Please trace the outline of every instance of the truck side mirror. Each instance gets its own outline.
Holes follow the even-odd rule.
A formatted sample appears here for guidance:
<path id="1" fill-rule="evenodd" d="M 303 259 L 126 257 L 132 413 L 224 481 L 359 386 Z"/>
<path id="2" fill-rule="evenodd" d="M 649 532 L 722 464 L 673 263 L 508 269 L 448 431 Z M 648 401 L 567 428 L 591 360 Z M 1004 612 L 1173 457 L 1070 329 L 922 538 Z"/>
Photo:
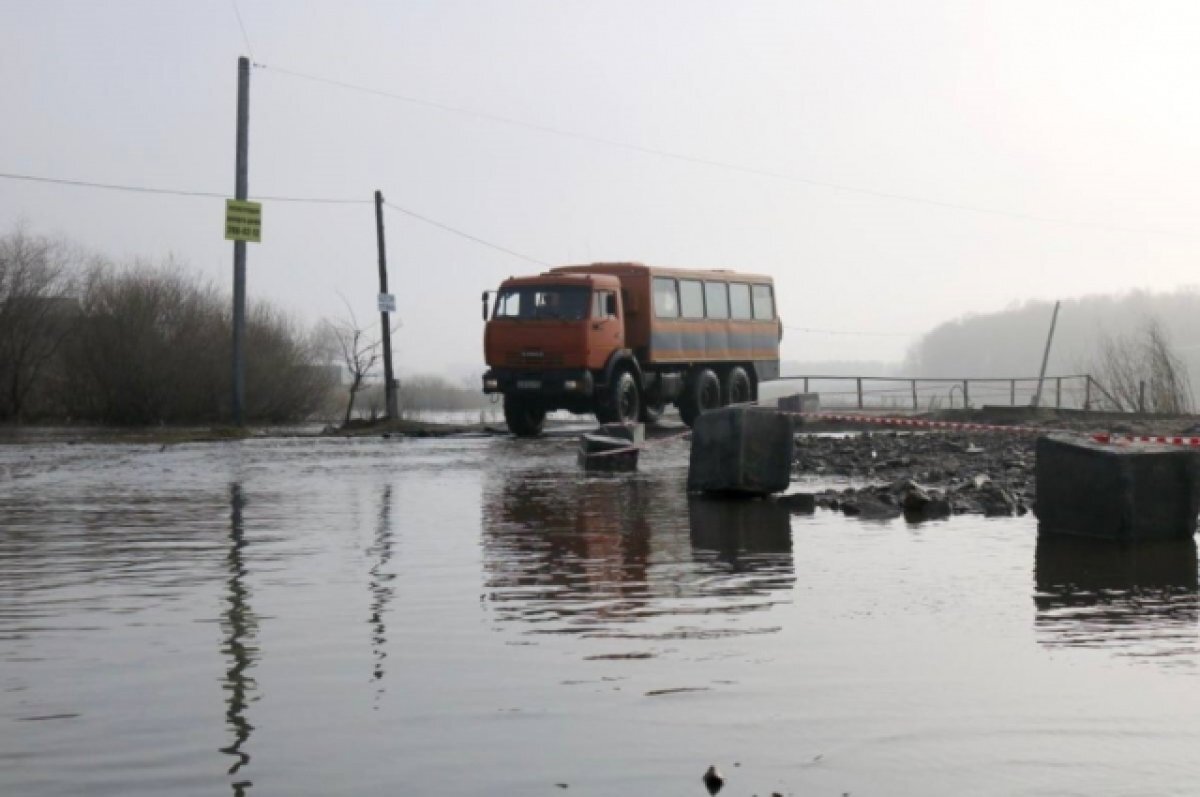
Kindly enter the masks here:
<path id="1" fill-rule="evenodd" d="M 481 296 L 482 304 L 482 319 L 486 322 L 488 319 L 488 291 L 484 291 Z"/>
<path id="2" fill-rule="evenodd" d="M 607 315 L 614 317 L 617 315 L 617 306 L 615 294 L 610 293 L 605 295 L 605 310 Z"/>

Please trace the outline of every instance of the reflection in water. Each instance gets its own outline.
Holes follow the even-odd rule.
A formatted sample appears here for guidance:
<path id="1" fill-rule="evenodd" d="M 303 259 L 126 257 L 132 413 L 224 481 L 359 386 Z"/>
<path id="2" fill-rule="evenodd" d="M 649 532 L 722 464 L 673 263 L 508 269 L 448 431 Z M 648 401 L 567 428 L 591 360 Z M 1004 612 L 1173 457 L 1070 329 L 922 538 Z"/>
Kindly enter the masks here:
<path id="1" fill-rule="evenodd" d="M 226 608 L 222 616 L 221 628 L 226 635 L 222 651 L 228 658 L 229 665 L 226 670 L 223 686 L 226 692 L 226 719 L 234 737 L 233 743 L 219 751 L 236 758 L 227 772 L 235 775 L 251 758 L 243 749 L 254 728 L 246 718 L 246 710 L 257 685 L 248 674 L 260 654 L 255 643 L 257 619 L 248 603 L 251 592 L 244 582 L 247 574 L 242 552 L 247 545 L 244 534 L 243 509 L 246 503 L 240 483 L 232 483 L 230 487 L 231 520 L 230 527 L 230 545 L 226 560 L 228 572 Z M 233 792 L 242 796 L 253 784 L 248 779 L 232 783 Z"/>
<path id="2" fill-rule="evenodd" d="M 727 616 L 766 609 L 778 600 L 772 595 L 793 585 L 789 513 L 767 502 L 690 500 L 676 481 L 635 478 L 582 478 L 569 482 L 559 473 L 526 471 L 500 474 L 484 493 L 483 526 L 487 597 L 501 620 L 520 620 L 542 633 L 582 633 L 595 636 L 629 635 L 628 624 L 658 618 L 693 618 Z M 660 637 L 760 632 L 773 629 L 724 628 L 719 631 L 680 626 L 662 631 Z"/>
<path id="3" fill-rule="evenodd" d="M 369 587 L 372 597 L 369 620 L 373 661 L 372 679 L 376 684 L 376 709 L 378 700 L 383 691 L 384 661 L 386 657 L 386 625 L 384 617 L 395 590 L 391 584 L 396 574 L 384 572 L 392 556 L 393 547 L 391 517 L 392 488 L 391 484 L 384 486 L 375 538 L 370 554 L 377 558 L 369 572 Z"/>
<path id="4" fill-rule="evenodd" d="M 1042 533 L 1038 538 L 1035 559 L 1036 604 L 1039 641 L 1050 646 L 1110 647 L 1130 656 L 1169 656 L 1197 651 L 1196 628 L 1200 613 L 1196 543 L 1193 539 L 1138 545 L 1123 545 L 1108 541 Z"/>
<path id="5" fill-rule="evenodd" d="M 792 585 L 792 542 L 789 511 L 772 501 L 727 499 L 689 496 L 688 507 L 691 543 L 696 552 L 711 551 L 716 553 L 716 558 L 736 573 L 767 571 L 779 574 L 782 579 L 777 586 L 784 588 Z"/>

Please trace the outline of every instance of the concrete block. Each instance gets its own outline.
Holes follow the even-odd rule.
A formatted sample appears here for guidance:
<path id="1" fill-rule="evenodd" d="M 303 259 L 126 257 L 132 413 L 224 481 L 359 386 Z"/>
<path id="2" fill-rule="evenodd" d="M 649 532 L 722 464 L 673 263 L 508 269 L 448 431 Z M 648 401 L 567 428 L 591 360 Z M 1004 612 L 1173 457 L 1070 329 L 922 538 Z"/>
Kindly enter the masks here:
<path id="1" fill-rule="evenodd" d="M 639 423 L 613 423 L 601 425 L 593 434 L 609 437 L 624 439 L 636 445 L 640 445 L 645 442 L 645 424 Z"/>
<path id="2" fill-rule="evenodd" d="M 1180 447 L 1160 445 L 1109 445 L 1067 435 L 1051 435 L 1038 439 L 1036 450 L 1037 515 L 1042 532 L 1082 535 L 1126 542 L 1191 538 L 1195 533 L 1200 504 L 1200 452 Z"/>
<path id="3" fill-rule="evenodd" d="M 581 436 L 577 458 L 578 464 L 587 470 L 610 471 L 635 471 L 637 467 L 639 450 L 633 447 L 631 441 L 623 438 L 596 434 L 586 434 Z"/>
<path id="4" fill-rule="evenodd" d="M 693 425 L 688 480 L 688 491 L 753 495 L 764 495 L 785 491 L 790 483 L 794 441 L 792 419 L 786 414 L 770 409 L 751 407 L 727 407 L 700 414 Z"/>
<path id="5" fill-rule="evenodd" d="M 818 412 L 820 408 L 819 393 L 799 393 L 780 397 L 777 401 L 778 409 L 785 412 L 806 413 Z"/>

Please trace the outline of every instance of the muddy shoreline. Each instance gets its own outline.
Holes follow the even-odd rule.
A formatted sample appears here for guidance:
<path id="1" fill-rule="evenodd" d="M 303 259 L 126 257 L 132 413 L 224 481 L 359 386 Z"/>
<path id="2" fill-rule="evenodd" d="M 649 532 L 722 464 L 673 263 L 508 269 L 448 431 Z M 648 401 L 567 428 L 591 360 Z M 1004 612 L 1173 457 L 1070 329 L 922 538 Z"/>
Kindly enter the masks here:
<path id="1" fill-rule="evenodd" d="M 1136 435 L 1200 435 L 1196 418 L 1113 419 L 1052 417 L 1027 419 L 1025 424 L 1002 430 L 972 431 L 936 430 L 909 432 L 876 425 L 803 424 L 796 435 L 793 474 L 798 481 L 847 481 L 845 488 L 826 488 L 791 501 L 796 508 L 823 507 L 869 518 L 905 517 L 914 522 L 959 514 L 982 514 L 988 516 L 1025 515 L 1036 503 L 1035 450 L 1037 437 L 1053 432 L 1067 432 L 1085 435 L 1100 432 Z M 987 423 L 987 417 L 955 418 L 958 422 Z M 834 436 L 820 432 L 844 432 Z"/>

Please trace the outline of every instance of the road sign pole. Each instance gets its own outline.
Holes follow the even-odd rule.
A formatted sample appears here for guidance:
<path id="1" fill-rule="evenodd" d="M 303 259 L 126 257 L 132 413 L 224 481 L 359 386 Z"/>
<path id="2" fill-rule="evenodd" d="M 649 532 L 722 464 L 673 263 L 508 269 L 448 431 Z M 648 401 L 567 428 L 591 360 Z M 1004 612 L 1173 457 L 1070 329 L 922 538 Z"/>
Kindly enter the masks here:
<path id="1" fill-rule="evenodd" d="M 394 377 L 390 336 L 390 314 L 384 307 L 380 307 L 385 379 L 385 392 L 386 412 L 389 420 L 397 420 L 399 416 L 398 407 L 397 387 Z M 380 290 L 381 297 L 388 294 L 386 254 L 383 219 L 383 199 L 381 191 L 375 190 L 375 206 L 377 241 Z"/>
<path id="2" fill-rule="evenodd" d="M 246 241 L 234 240 L 232 372 L 232 419 L 235 426 L 244 426 L 245 381 L 244 377 L 245 365 L 244 357 L 246 288 Z M 248 129 L 250 64 L 247 57 L 239 57 L 238 65 L 235 199 L 245 201 L 248 191 Z"/>

